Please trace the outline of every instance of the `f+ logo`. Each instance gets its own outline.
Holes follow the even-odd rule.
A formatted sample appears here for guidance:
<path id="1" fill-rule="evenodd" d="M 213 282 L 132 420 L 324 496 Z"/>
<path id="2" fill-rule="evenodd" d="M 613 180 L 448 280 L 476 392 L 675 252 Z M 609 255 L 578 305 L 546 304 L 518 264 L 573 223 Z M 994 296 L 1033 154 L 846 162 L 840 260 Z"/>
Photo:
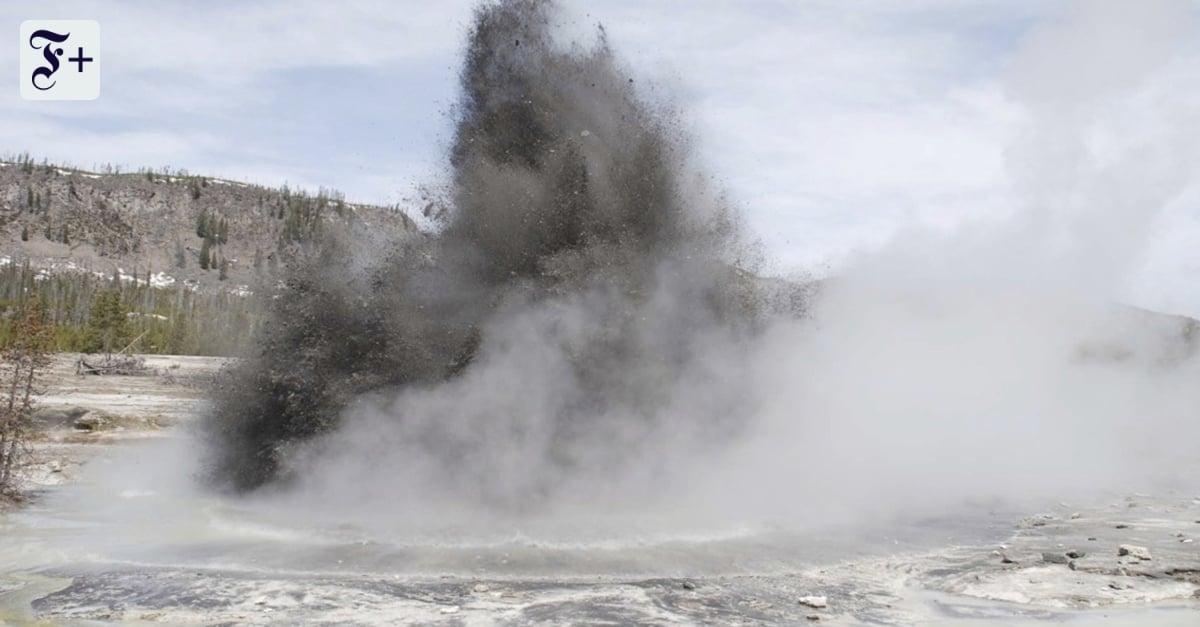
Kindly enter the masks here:
<path id="1" fill-rule="evenodd" d="M 22 48 L 21 53 L 22 97 L 34 100 L 94 100 L 99 94 L 99 26 L 95 21 L 81 20 L 31 20 L 23 23 L 21 30 Z"/>

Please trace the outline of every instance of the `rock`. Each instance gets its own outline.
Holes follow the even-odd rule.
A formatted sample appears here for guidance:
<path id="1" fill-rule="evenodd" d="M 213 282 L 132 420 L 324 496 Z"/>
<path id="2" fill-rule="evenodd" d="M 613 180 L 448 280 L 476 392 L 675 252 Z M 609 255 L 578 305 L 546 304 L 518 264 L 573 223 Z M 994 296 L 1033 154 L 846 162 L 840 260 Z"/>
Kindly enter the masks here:
<path id="1" fill-rule="evenodd" d="M 1068 564 L 1068 559 L 1065 555 L 1051 552 L 1043 552 L 1042 555 L 1043 562 L 1054 564 Z"/>
<path id="2" fill-rule="evenodd" d="M 1181 543 L 1188 544 L 1193 543 L 1193 540 L 1190 538 L 1185 538 L 1180 540 Z"/>
<path id="3" fill-rule="evenodd" d="M 477 593 L 487 593 L 490 589 L 488 585 L 480 583 L 481 584 L 477 584 L 473 587 L 473 591 Z"/>
<path id="4" fill-rule="evenodd" d="M 75 420 L 89 412 L 85 407 L 77 407 L 57 408 L 53 408 L 45 407 L 36 409 L 32 414 L 32 418 L 35 424 L 42 428 L 64 428 L 73 426 Z"/>
<path id="5" fill-rule="evenodd" d="M 1149 550 L 1144 547 L 1133 545 L 1120 545 L 1118 549 L 1118 556 L 1129 556 L 1141 560 L 1147 561 L 1152 559 Z"/>
<path id="6" fill-rule="evenodd" d="M 459 612 L 460 607 L 456 605 L 454 606 L 449 606 L 440 608 L 440 613 L 445 614 L 453 614 Z"/>
<path id="7" fill-rule="evenodd" d="M 1116 524 L 1115 527 L 1117 529 L 1125 529 L 1130 528 L 1128 524 L 1119 523 L 1121 524 Z"/>
<path id="8" fill-rule="evenodd" d="M 1080 518 L 1081 518 L 1081 514 L 1077 512 L 1071 514 L 1069 518 L 1072 520 L 1076 520 Z"/>
<path id="9" fill-rule="evenodd" d="M 1097 538 L 1093 536 L 1094 537 L 1088 537 L 1087 540 L 1090 541 L 1096 541 L 1097 539 Z"/>
<path id="10" fill-rule="evenodd" d="M 89 411 L 75 419 L 73 425 L 75 429 L 87 431 L 96 431 L 105 427 L 109 422 L 106 416 L 99 412 L 93 411 Z"/>
<path id="11" fill-rule="evenodd" d="M 827 607 L 827 596 L 803 596 L 798 599 L 799 604 L 818 609 L 825 608 Z"/>
<path id="12" fill-rule="evenodd" d="M 816 614 L 808 614 L 810 615 L 806 615 L 806 620 L 814 622 L 822 620 L 820 616 Z"/>
<path id="13" fill-rule="evenodd" d="M 1065 553 L 1066 557 L 1073 559 L 1079 559 L 1085 557 L 1086 553 L 1081 551 L 1075 550 L 1070 550 Z"/>
<path id="14" fill-rule="evenodd" d="M 1200 599 L 1200 588 L 1199 588 L 1194 591 L 1192 597 Z"/>
<path id="15" fill-rule="evenodd" d="M 696 583 L 689 581 L 684 581 L 681 585 L 682 588 L 686 590 L 696 590 Z"/>
<path id="16" fill-rule="evenodd" d="M 1070 560 L 1067 564 L 1068 568 L 1073 571 L 1077 570 L 1077 565 L 1075 560 Z"/>
<path id="17" fill-rule="evenodd" d="M 1006 553 L 1000 552 L 1001 564 L 1016 564 L 1017 562 L 1009 557 Z"/>

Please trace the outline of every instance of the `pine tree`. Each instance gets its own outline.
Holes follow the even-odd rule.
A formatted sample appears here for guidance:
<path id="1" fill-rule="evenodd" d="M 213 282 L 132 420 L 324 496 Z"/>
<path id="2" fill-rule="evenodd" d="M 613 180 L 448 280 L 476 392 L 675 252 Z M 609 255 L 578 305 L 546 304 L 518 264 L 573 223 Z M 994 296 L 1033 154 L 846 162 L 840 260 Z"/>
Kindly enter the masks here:
<path id="1" fill-rule="evenodd" d="M 110 352 L 124 348 L 131 338 L 128 322 L 128 309 L 122 302 L 119 291 L 105 290 L 96 293 L 89 309 L 88 326 L 84 336 L 83 348 L 85 352 Z"/>
<path id="2" fill-rule="evenodd" d="M 219 280 L 223 281 L 228 279 L 228 261 L 222 256 L 220 260 L 219 269 Z"/>
<path id="3" fill-rule="evenodd" d="M 200 212 L 197 217 L 196 235 L 201 238 L 206 238 L 208 234 L 208 220 L 206 212 Z"/>
<path id="4" fill-rule="evenodd" d="M 181 313 L 177 313 L 172 316 L 171 325 L 166 344 L 166 352 L 177 355 L 190 353 L 191 349 L 189 339 L 189 330 L 187 318 Z"/>
<path id="5" fill-rule="evenodd" d="M 205 271 L 209 269 L 210 249 L 210 239 L 206 237 L 200 249 L 198 257 L 200 268 Z"/>
<path id="6" fill-rule="evenodd" d="M 29 240 L 29 230 L 28 225 L 24 225 L 21 232 L 21 241 L 26 242 Z"/>

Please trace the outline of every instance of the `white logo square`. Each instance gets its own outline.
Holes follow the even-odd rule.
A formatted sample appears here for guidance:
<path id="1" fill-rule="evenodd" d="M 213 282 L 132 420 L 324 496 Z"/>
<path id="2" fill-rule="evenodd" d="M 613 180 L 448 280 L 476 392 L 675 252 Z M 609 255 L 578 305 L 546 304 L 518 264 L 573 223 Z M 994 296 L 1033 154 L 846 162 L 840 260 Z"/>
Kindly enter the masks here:
<path id="1" fill-rule="evenodd" d="M 98 22 L 93 20 L 27 20 L 20 25 L 20 91 L 22 98 L 29 100 L 92 100 L 98 98 L 100 90 L 100 30 Z"/>

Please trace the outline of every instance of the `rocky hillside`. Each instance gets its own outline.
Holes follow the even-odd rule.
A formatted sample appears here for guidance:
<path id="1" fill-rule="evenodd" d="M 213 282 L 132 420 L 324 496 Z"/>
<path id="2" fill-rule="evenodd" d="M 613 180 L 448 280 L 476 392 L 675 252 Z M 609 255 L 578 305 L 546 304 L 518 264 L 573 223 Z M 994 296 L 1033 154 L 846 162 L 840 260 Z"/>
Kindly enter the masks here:
<path id="1" fill-rule="evenodd" d="M 379 229 L 416 231 L 413 222 L 398 209 L 347 203 L 337 192 L 304 193 L 285 188 L 273 189 L 179 172 L 96 173 L 33 162 L 28 156 L 0 163 L 0 262 L 20 263 L 27 259 L 34 268 L 57 272 L 76 270 L 111 276 L 115 272 L 142 280 L 149 274 L 157 286 L 181 283 L 198 290 L 243 289 L 270 275 L 289 253 L 326 226 L 357 221 Z"/>
<path id="2" fill-rule="evenodd" d="M 41 163 L 24 156 L 0 162 L 0 348 L 16 338 L 15 322 L 32 306 L 43 308 L 57 350 L 92 352 L 128 350 L 145 353 L 228 355 L 237 353 L 252 337 L 262 312 L 256 296 L 279 284 L 282 267 L 321 234 L 342 228 L 350 232 L 417 233 L 414 223 L 397 209 L 347 203 L 338 193 L 323 191 L 314 194 L 167 171 L 91 172 Z"/>

